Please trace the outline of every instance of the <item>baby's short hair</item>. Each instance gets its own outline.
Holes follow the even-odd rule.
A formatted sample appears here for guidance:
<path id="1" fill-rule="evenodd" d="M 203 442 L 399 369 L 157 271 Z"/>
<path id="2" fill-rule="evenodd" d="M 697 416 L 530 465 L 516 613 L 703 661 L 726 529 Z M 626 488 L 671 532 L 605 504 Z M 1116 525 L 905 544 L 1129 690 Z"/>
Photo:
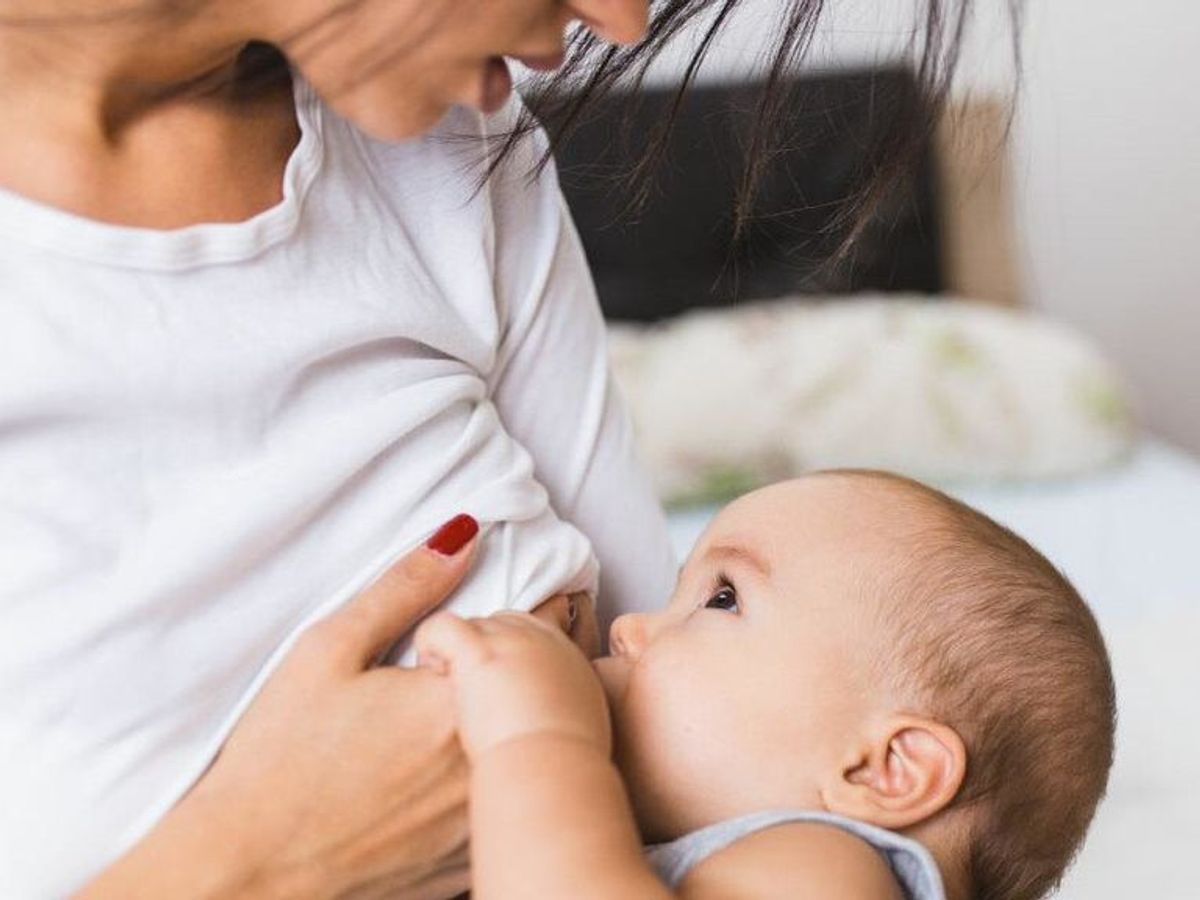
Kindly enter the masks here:
<path id="1" fill-rule="evenodd" d="M 967 746 L 966 780 L 948 810 L 967 811 L 967 871 L 975 900 L 1034 900 L 1054 889 L 1077 852 L 1106 788 L 1114 753 L 1115 691 L 1107 653 L 1095 618 L 1069 581 L 1026 541 L 974 509 L 918 482 L 885 473 L 846 471 L 843 475 L 868 478 L 895 488 L 898 502 L 913 503 L 912 530 L 905 541 L 898 590 L 894 572 L 889 573 L 880 608 L 893 649 L 881 663 L 881 675 L 925 707 L 925 712 L 957 730 Z"/>

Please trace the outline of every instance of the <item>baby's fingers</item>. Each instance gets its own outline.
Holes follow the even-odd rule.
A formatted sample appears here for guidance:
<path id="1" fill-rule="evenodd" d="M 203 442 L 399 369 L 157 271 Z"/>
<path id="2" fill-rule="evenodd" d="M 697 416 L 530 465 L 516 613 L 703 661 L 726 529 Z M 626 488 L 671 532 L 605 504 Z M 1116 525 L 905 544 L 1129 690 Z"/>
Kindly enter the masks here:
<path id="1" fill-rule="evenodd" d="M 480 664 L 486 661 L 490 655 L 486 636 L 476 622 L 465 620 L 450 612 L 439 612 L 426 619 L 419 627 L 414 636 L 414 645 L 417 651 L 419 664 L 444 674 L 448 674 L 461 667 Z"/>

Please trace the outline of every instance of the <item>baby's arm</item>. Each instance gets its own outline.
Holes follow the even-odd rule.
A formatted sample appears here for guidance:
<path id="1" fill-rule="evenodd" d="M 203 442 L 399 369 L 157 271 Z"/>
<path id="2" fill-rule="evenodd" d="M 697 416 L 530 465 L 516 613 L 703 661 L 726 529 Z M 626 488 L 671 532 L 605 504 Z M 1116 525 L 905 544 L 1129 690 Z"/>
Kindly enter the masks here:
<path id="1" fill-rule="evenodd" d="M 462 743 L 471 761 L 470 812 L 473 897 L 479 900 L 505 900 L 518 897 L 639 898 L 650 900 L 672 896 L 645 864 L 639 838 L 619 775 L 610 760 L 610 729 L 606 701 L 589 663 L 560 631 L 525 614 L 504 612 L 490 618 L 465 621 L 447 613 L 434 616 L 419 628 L 414 640 L 422 663 L 444 672 L 454 681 Z"/>
<path id="2" fill-rule="evenodd" d="M 885 863 L 873 849 L 854 837 L 826 825 L 783 825 L 746 837 L 695 867 L 676 893 L 662 884 L 648 866 L 619 774 L 610 760 L 609 718 L 603 693 L 589 663 L 560 631 L 521 613 L 504 612 L 487 619 L 465 621 L 447 613 L 434 616 L 419 629 L 415 640 L 422 662 L 454 679 L 462 743 L 471 762 L 470 813 L 473 896 L 478 900 L 507 900 L 520 897 L 564 897 L 612 900 L 683 897 L 689 900 L 731 900 L 797 896 L 900 900 L 900 892 Z"/>

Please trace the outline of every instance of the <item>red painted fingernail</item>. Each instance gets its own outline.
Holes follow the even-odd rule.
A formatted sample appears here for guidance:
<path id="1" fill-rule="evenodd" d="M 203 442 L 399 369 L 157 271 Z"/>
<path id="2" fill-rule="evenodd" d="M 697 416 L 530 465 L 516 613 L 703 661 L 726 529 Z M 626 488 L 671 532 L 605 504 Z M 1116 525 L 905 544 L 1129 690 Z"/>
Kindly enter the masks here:
<path id="1" fill-rule="evenodd" d="M 426 547 L 444 556 L 455 556 L 477 533 L 479 528 L 478 523 L 474 518 L 466 514 L 459 514 L 443 525 L 427 540 Z"/>

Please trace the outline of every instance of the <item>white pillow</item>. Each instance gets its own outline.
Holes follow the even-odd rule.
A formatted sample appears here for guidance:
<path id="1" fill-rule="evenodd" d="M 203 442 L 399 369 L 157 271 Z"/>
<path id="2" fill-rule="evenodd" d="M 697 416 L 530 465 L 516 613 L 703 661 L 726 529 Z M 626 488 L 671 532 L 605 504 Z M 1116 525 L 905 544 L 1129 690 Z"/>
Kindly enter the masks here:
<path id="1" fill-rule="evenodd" d="M 1070 329 L 1031 314 L 957 301 L 865 297 L 819 303 L 785 300 L 695 312 L 655 326 L 610 325 L 610 349 L 617 382 L 628 400 L 642 454 L 664 500 L 672 504 L 721 500 L 760 484 L 819 468 L 852 466 L 890 469 L 933 482 L 1044 478 L 1078 474 L 1122 459 L 1132 447 L 1134 428 L 1126 393 L 1115 371 L 1092 345 Z"/>

